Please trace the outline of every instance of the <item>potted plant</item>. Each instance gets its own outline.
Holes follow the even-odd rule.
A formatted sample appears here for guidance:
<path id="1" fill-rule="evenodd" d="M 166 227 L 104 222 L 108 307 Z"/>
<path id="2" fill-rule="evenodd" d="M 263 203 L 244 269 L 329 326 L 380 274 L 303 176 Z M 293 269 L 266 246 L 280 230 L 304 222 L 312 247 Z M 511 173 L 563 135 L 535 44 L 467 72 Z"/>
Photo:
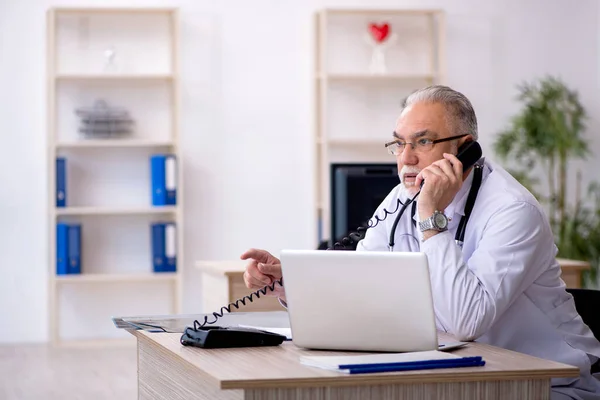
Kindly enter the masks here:
<path id="1" fill-rule="evenodd" d="M 600 261 L 600 186 L 593 181 L 589 186 L 587 199 L 581 199 L 581 174 L 577 170 L 575 200 L 571 204 L 567 200 L 567 186 L 569 171 L 569 161 L 576 159 L 584 159 L 589 153 L 588 145 L 584 137 L 586 113 L 576 92 L 568 88 L 560 78 L 549 76 L 534 82 L 519 84 L 517 100 L 524 104 L 519 113 L 512 117 L 507 129 L 499 134 L 494 144 L 494 152 L 504 161 L 511 160 L 514 165 L 519 165 L 521 169 L 508 169 L 511 174 L 528 188 L 545 207 L 553 230 L 560 257 L 589 261 L 592 268 L 584 274 L 584 286 L 593 286 L 597 285 L 597 274 Z M 531 171 L 540 166 L 547 182 L 547 193 L 538 192 L 539 180 L 531 175 Z"/>

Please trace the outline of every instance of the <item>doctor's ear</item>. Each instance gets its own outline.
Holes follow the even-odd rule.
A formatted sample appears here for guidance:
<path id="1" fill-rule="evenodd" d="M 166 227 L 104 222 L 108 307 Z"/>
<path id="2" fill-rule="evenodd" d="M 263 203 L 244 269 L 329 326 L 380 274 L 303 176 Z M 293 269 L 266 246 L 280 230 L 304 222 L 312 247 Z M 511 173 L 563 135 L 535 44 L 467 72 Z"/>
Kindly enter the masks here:
<path id="1" fill-rule="evenodd" d="M 473 137 L 472 135 L 468 135 L 463 138 L 459 139 L 458 143 L 457 144 L 457 154 L 454 155 L 456 155 L 460 154 L 463 149 L 470 143 L 474 141 Z"/>

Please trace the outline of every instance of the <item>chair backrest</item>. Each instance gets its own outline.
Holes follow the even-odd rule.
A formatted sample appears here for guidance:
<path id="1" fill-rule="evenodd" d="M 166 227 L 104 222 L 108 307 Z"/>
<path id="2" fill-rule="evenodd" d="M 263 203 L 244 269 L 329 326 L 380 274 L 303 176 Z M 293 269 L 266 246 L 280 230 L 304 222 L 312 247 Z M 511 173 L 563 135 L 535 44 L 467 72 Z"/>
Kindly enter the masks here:
<path id="1" fill-rule="evenodd" d="M 573 295 L 576 308 L 586 325 L 588 325 L 595 337 L 600 340 L 600 290 L 567 288 L 567 291 Z"/>

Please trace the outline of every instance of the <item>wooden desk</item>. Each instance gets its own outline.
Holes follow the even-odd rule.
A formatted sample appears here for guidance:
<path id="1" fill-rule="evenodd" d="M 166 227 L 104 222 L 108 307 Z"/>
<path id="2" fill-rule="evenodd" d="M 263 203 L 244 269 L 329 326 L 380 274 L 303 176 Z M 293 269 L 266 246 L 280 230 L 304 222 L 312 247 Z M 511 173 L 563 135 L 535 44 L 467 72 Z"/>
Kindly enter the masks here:
<path id="1" fill-rule="evenodd" d="M 565 283 L 568 288 L 581 288 L 582 284 L 582 272 L 591 268 L 589 262 L 575 260 L 565 259 L 558 258 L 557 260 L 561 268 L 562 272 L 561 277 Z"/>
<path id="2" fill-rule="evenodd" d="M 316 399 L 323 400 L 346 399 L 462 399 L 550 399 L 550 379 L 556 377 L 577 377 L 580 371 L 574 367 L 478 343 L 470 343 L 467 347 L 455 351 L 459 356 L 482 356 L 486 362 L 485 366 L 479 367 L 349 375 L 301 365 L 298 357 L 306 355 L 350 354 L 345 352 L 311 351 L 298 348 L 290 342 L 285 342 L 281 346 L 237 349 L 204 349 L 182 346 L 179 341 L 181 333 L 151 333 L 143 331 L 131 331 L 138 338 L 138 399 L 226 399 L 303 400 Z M 450 337 L 440 333 L 440 341 L 455 341 Z"/>
<path id="3" fill-rule="evenodd" d="M 248 261 L 240 260 L 231 260 L 229 261 L 201 261 L 196 263 L 196 268 L 200 269 L 202 273 L 202 291 L 201 291 L 203 311 L 206 312 L 218 311 L 222 307 L 243 297 L 253 292 L 246 287 L 243 278 L 243 274 Z M 256 299 L 251 303 L 246 300 L 246 306 L 242 305 L 239 311 L 247 312 L 266 311 L 281 311 L 283 308 L 277 299 L 273 297 L 262 296 L 258 299 Z M 232 312 L 238 312 L 233 306 Z"/>

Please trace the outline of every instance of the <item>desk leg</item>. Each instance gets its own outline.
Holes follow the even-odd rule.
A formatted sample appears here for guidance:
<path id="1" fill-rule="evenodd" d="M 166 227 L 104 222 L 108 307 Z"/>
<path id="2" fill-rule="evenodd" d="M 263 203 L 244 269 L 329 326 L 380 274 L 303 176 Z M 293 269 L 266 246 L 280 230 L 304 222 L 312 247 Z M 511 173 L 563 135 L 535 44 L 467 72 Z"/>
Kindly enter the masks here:
<path id="1" fill-rule="evenodd" d="M 538 380 L 498 381 L 416 384 L 386 385 L 344 386 L 335 387 L 263 389 L 246 390 L 244 400 L 337 400 L 400 399 L 423 400 L 437 399 L 444 400 L 467 400 L 496 399 L 500 400 L 511 399 L 527 399 L 550 400 L 550 381 L 546 379 Z"/>
<path id="2" fill-rule="evenodd" d="M 153 342 L 143 337 L 138 336 L 138 400 L 167 400 L 239 400 L 243 399 L 243 392 L 239 390 L 220 390 L 214 381 L 209 377 L 198 372 L 169 352 L 162 349 Z"/>

